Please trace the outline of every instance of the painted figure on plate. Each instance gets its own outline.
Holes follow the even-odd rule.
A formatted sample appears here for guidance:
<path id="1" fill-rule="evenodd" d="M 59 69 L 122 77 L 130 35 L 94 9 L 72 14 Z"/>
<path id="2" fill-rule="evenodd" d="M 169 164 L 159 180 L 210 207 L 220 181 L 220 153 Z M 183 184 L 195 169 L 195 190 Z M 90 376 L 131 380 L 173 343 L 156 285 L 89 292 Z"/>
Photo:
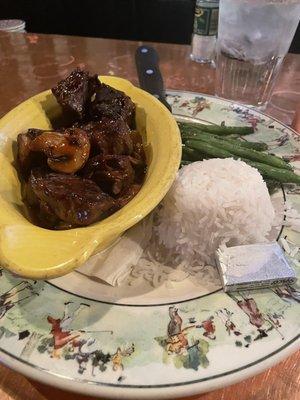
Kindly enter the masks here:
<path id="1" fill-rule="evenodd" d="M 12 309 L 14 306 L 35 295 L 38 295 L 38 293 L 34 291 L 34 287 L 27 281 L 22 281 L 17 284 L 7 291 L 0 296 L 0 319 L 4 317 L 8 311 Z"/>
<path id="2" fill-rule="evenodd" d="M 169 320 L 167 327 L 167 336 L 157 337 L 155 339 L 164 350 L 163 358 L 163 362 L 168 363 L 170 356 L 173 361 L 174 365 L 178 368 L 182 367 L 187 368 L 191 368 L 197 370 L 199 366 L 206 367 L 208 366 L 209 362 L 206 356 L 208 352 L 209 348 L 208 342 L 205 340 L 200 338 L 199 331 L 195 331 L 194 336 L 192 333 L 195 329 L 203 326 L 194 324 L 183 327 L 183 321 L 176 307 L 172 306 L 168 308 Z"/>

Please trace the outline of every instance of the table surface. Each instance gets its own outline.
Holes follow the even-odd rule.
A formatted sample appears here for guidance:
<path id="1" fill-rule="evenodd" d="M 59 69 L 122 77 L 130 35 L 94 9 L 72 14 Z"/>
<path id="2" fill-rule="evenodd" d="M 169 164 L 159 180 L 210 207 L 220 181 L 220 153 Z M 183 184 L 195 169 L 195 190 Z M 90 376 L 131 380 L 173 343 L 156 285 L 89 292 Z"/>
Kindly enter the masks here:
<path id="1" fill-rule="evenodd" d="M 11 34 L 0 31 L 0 116 L 1 116 L 27 98 L 54 85 L 58 80 L 64 77 L 76 66 L 87 68 L 90 72 L 102 75 L 114 75 L 126 78 L 138 85 L 134 59 L 135 48 L 142 42 L 119 41 L 114 40 L 53 35 L 27 34 Z M 276 366 L 257 376 L 229 387 L 206 394 L 195 396 L 189 400 L 234 400 L 238 399 L 249 400 L 298 400 L 300 396 L 300 351 Z M 190 50 L 189 46 L 181 45 L 153 43 L 160 56 L 160 65 L 166 88 L 195 91 L 210 94 L 214 94 L 214 69 L 191 61 L 189 57 Z M 266 112 L 284 122 L 292 125 L 300 131 L 300 55 L 287 54 L 282 70 L 275 86 L 272 98 Z M 0 365 L 0 400 L 87 400 L 91 397 L 75 395 L 34 382 Z"/>

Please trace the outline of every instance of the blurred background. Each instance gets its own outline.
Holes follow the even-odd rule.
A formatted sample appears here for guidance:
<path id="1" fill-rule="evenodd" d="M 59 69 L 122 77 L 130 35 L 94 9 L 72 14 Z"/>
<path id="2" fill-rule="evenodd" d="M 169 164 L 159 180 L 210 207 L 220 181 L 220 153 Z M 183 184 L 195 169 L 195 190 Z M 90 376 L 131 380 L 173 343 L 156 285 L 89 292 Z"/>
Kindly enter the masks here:
<path id="1" fill-rule="evenodd" d="M 159 42 L 165 42 L 183 44 L 189 44 L 191 40 L 195 4 L 195 0 L 86 0 L 82 1 L 66 0 L 0 0 L 0 19 L 21 19 L 26 21 L 26 28 L 27 32 L 45 33 L 96 37 Z M 300 31 L 299 25 L 289 52 L 300 53 Z"/>

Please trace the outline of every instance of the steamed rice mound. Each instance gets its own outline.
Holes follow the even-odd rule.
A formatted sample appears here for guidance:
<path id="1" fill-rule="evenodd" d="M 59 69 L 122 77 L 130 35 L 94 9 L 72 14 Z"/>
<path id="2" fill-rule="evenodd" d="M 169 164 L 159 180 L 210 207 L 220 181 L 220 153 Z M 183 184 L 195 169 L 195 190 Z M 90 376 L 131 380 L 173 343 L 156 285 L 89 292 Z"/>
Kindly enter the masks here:
<path id="1" fill-rule="evenodd" d="M 162 206 L 158 212 L 158 222 L 156 230 L 160 243 L 168 249 L 173 249 L 174 253 L 180 259 L 214 264 L 214 256 L 218 246 L 225 243 L 229 246 L 265 242 L 267 235 L 271 229 L 274 216 L 274 211 L 267 187 L 260 174 L 255 168 L 251 167 L 244 162 L 230 159 L 212 159 L 193 163 L 181 169 L 171 189 L 162 202 Z"/>

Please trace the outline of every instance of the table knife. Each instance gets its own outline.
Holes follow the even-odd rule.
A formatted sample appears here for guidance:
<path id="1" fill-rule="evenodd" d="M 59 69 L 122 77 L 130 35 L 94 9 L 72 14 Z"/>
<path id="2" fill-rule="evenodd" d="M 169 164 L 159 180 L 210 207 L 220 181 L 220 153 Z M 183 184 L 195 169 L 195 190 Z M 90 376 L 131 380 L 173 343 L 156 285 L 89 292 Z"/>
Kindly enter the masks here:
<path id="1" fill-rule="evenodd" d="M 137 48 L 135 56 L 136 65 L 139 81 L 140 87 L 144 90 L 148 92 L 157 98 L 172 112 L 171 106 L 166 100 L 166 96 L 163 79 L 159 67 L 159 59 L 158 55 L 156 51 L 153 47 L 144 45 Z"/>

